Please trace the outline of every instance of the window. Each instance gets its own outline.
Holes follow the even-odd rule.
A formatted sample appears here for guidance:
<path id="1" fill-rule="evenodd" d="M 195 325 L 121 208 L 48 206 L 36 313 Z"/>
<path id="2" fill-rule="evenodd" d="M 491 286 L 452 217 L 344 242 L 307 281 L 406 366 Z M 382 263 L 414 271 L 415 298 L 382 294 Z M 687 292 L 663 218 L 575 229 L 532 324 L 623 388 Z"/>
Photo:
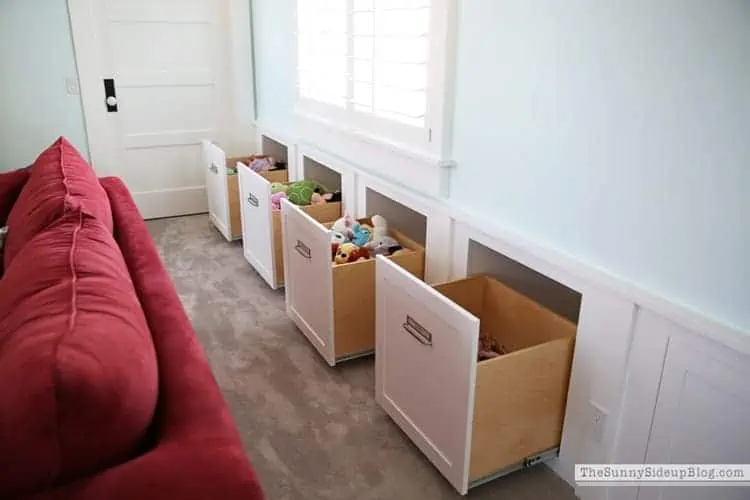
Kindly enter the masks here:
<path id="1" fill-rule="evenodd" d="M 436 22 L 442 18 L 434 12 L 440 0 L 297 0 L 298 36 L 298 109 L 302 114 L 319 118 L 334 126 L 403 145 L 411 149 L 431 150 L 433 131 L 442 114 L 442 102 L 435 107 L 434 98 L 442 99 L 442 78 L 430 78 L 442 69 L 443 49 L 435 50 L 445 44 L 445 36 L 436 40 Z"/>

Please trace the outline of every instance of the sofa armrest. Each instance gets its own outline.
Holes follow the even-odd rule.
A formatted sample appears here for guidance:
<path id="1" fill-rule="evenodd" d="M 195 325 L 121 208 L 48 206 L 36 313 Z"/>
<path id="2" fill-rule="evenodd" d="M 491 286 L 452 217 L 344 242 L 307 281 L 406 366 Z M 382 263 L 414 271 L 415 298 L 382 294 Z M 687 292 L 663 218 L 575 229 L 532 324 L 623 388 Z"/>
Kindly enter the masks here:
<path id="1" fill-rule="evenodd" d="M 154 444 L 151 450 L 133 460 L 99 474 L 37 497 L 41 499 L 88 499 L 179 498 L 188 500 L 231 499 L 255 500 L 264 498 L 257 477 L 246 456 L 237 430 L 178 296 L 149 232 L 127 188 L 118 178 L 105 178 L 100 181 L 111 200 L 115 238 L 122 251 L 152 335 L 159 367 L 159 398 L 153 428 Z"/>
<path id="2" fill-rule="evenodd" d="M 26 167 L 25 169 L 17 170 L 5 173 L 0 173 L 0 226 L 5 226 L 7 221 L 8 216 L 20 193 L 27 181 L 31 171 Z"/>

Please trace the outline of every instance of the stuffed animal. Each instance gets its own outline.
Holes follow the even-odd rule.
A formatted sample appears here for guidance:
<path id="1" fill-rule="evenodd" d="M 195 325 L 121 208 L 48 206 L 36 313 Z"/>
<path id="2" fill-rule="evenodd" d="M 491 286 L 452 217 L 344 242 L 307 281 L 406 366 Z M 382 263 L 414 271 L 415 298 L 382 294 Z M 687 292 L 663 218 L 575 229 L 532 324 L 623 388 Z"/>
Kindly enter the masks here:
<path id="1" fill-rule="evenodd" d="M 282 183 L 274 182 L 272 183 L 271 184 L 271 190 L 272 194 L 274 194 L 282 192 L 286 193 L 287 189 L 288 189 L 288 185 Z"/>
<path id="2" fill-rule="evenodd" d="M 354 225 L 358 224 L 350 215 L 345 215 L 338 219 L 333 225 L 331 229 L 335 232 L 342 234 L 347 241 L 351 241 L 354 236 Z"/>
<path id="3" fill-rule="evenodd" d="M 297 205 L 302 206 L 311 205 L 313 194 L 317 192 L 323 194 L 327 192 L 324 186 L 314 181 L 308 180 L 301 180 L 290 184 L 286 192 L 289 201 Z"/>
<path id="4" fill-rule="evenodd" d="M 282 192 L 279 192 L 271 195 L 271 201 L 272 209 L 277 211 L 281 210 L 281 201 L 282 199 L 286 199 L 287 197 L 286 193 Z"/>
<path id="5" fill-rule="evenodd" d="M 495 358 L 505 354 L 505 350 L 497 341 L 497 340 L 490 336 L 485 334 L 480 334 L 478 344 L 478 361 L 481 361 Z"/>
<path id="6" fill-rule="evenodd" d="M 372 244 L 368 244 L 366 247 L 370 250 L 371 254 L 376 255 L 380 255 L 389 256 L 393 254 L 397 251 L 403 249 L 399 242 L 390 236 L 387 236 L 382 239 L 376 242 L 373 240 Z"/>
<path id="7" fill-rule="evenodd" d="M 339 265 L 358 261 L 359 260 L 365 260 L 369 259 L 369 253 L 367 249 L 359 247 L 352 243 L 345 243 L 339 246 L 335 258 L 335 263 Z"/>
<path id="8" fill-rule="evenodd" d="M 372 254 L 379 255 L 389 256 L 394 252 L 402 248 L 398 241 L 388 235 L 388 227 L 386 219 L 379 215 L 375 215 L 371 218 L 373 225 L 373 232 L 372 237 L 369 242 L 365 245 Z"/>
<path id="9" fill-rule="evenodd" d="M 325 204 L 329 202 L 333 196 L 333 193 L 321 194 L 314 191 L 311 198 L 311 205 L 318 205 Z"/>
<path id="10" fill-rule="evenodd" d="M 373 241 L 380 241 L 388 236 L 388 226 L 387 222 L 385 218 L 379 215 L 374 215 L 371 219 L 373 225 L 372 238 Z"/>
<path id="11" fill-rule="evenodd" d="M 257 157 L 251 161 L 249 166 L 251 170 L 258 173 L 265 172 L 271 170 L 275 168 L 275 163 L 272 157 Z"/>
<path id="12" fill-rule="evenodd" d="M 369 243 L 372 235 L 372 229 L 369 225 L 363 224 L 355 224 L 353 227 L 354 235 L 351 242 L 360 247 L 364 247 L 365 245 Z"/>
<path id="13" fill-rule="evenodd" d="M 341 245 L 348 242 L 351 242 L 346 239 L 345 235 L 339 232 L 331 230 L 331 242 L 336 244 Z"/>
<path id="14" fill-rule="evenodd" d="M 335 261 L 336 255 L 338 251 L 340 245 L 336 242 L 332 242 L 331 245 L 331 257 L 332 261 Z"/>

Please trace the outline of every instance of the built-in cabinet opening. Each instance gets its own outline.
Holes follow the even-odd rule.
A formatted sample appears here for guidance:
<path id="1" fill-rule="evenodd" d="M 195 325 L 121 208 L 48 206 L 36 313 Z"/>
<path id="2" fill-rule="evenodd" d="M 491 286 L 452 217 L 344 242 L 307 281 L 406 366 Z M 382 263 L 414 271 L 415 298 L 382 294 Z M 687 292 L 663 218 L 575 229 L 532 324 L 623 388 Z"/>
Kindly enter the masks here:
<path id="1" fill-rule="evenodd" d="M 262 154 L 270 156 L 279 164 L 283 164 L 285 168 L 289 166 L 289 154 L 287 146 L 265 135 L 261 135 L 261 150 Z"/>
<path id="2" fill-rule="evenodd" d="M 365 189 L 365 210 L 367 216 L 381 215 L 388 221 L 389 227 L 398 230 L 416 242 L 423 246 L 426 244 L 427 224 L 427 217 L 423 214 L 414 210 L 395 200 L 371 188 Z"/>
<path id="3" fill-rule="evenodd" d="M 470 239 L 467 260 L 467 275 L 487 275 L 493 277 L 503 284 L 535 301 L 550 310 L 577 324 L 580 313 L 582 295 L 578 292 L 478 242 Z"/>
<path id="4" fill-rule="evenodd" d="M 302 178 L 306 180 L 312 180 L 321 184 L 326 188 L 329 193 L 341 192 L 342 188 L 342 177 L 341 173 L 330 167 L 307 156 L 302 156 Z"/>

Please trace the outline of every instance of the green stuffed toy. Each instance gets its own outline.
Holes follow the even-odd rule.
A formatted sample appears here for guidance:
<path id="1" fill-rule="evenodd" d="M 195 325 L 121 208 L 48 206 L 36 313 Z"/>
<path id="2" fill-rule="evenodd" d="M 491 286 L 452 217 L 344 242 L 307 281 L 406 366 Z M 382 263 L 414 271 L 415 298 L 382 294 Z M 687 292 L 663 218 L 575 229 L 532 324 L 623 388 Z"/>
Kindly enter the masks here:
<path id="1" fill-rule="evenodd" d="M 316 192 L 323 194 L 327 193 L 326 188 L 317 182 L 309 180 L 301 180 L 289 184 L 286 191 L 287 197 L 291 203 L 301 206 L 311 205 L 313 194 Z"/>
<path id="2" fill-rule="evenodd" d="M 281 192 L 286 193 L 288 188 L 288 185 L 282 183 L 276 182 L 272 182 L 271 185 L 272 194 L 283 193 Z"/>

